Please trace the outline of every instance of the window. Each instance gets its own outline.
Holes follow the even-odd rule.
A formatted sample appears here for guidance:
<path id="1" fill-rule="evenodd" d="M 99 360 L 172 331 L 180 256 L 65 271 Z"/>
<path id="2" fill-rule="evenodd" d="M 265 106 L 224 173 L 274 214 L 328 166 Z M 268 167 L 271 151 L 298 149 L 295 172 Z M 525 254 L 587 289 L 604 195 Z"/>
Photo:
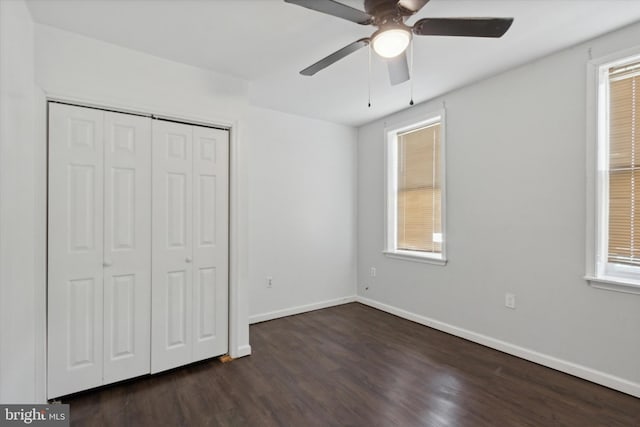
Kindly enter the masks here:
<path id="1" fill-rule="evenodd" d="M 598 65 L 597 122 L 597 133 L 596 220 L 595 255 L 593 271 L 587 279 L 617 287 L 620 290 L 640 292 L 640 55 Z"/>
<path id="2" fill-rule="evenodd" d="M 386 255 L 440 264 L 445 263 L 444 216 L 444 160 L 443 113 L 420 122 L 387 130 L 387 194 Z"/>

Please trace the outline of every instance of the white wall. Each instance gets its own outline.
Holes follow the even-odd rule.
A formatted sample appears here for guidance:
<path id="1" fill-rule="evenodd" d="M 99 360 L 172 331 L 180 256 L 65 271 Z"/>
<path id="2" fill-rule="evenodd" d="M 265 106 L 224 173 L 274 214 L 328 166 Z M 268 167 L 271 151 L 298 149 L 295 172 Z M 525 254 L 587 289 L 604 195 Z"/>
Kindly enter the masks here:
<path id="1" fill-rule="evenodd" d="M 248 116 L 248 138 L 251 142 L 249 161 L 251 187 L 249 208 L 250 244 L 250 318 L 252 322 L 264 320 L 308 309 L 342 302 L 356 294 L 356 132 L 354 128 L 252 107 Z M 267 277 L 273 277 L 272 288 L 267 288 Z"/>
<path id="2" fill-rule="evenodd" d="M 485 341 L 498 340 L 542 354 L 545 363 L 556 357 L 563 367 L 578 365 L 576 372 L 594 378 L 636 394 L 640 393 L 640 296 L 593 289 L 583 278 L 585 271 L 586 66 L 590 47 L 595 58 L 632 46 L 640 41 L 640 23 L 577 47 L 569 49 L 448 94 L 443 97 L 364 126 L 359 130 L 358 173 L 358 249 L 359 295 L 418 316 L 431 322 L 484 335 Z M 444 267 L 386 258 L 383 254 L 383 130 L 385 126 L 415 118 L 442 107 L 442 101 L 446 103 L 447 137 L 447 222 L 449 264 Z M 517 307 L 514 311 L 504 307 L 505 292 L 516 293 Z M 369 268 L 377 266 L 377 278 L 369 277 Z"/>
<path id="3" fill-rule="evenodd" d="M 34 165 L 38 156 L 34 130 L 36 109 L 35 103 L 33 23 L 25 3 L 21 1 L 0 1 L 0 238 L 0 403 L 35 401 L 43 395 L 36 392 L 36 371 L 39 367 L 36 347 L 41 349 L 41 343 L 37 343 L 36 325 L 41 318 L 38 308 L 42 304 L 37 299 L 37 283 L 42 284 L 42 270 L 37 263 L 42 261 L 37 251 L 36 232 L 40 227 L 37 209 L 40 202 L 34 198 L 37 172 Z"/>
<path id="4" fill-rule="evenodd" d="M 125 106 L 129 105 L 159 113 L 164 112 L 202 117 L 210 120 L 218 118 L 232 120 L 243 118 L 247 103 L 248 85 L 243 80 L 220 74 L 135 51 L 48 26 L 37 24 L 35 34 L 36 56 L 36 83 L 49 94 L 71 95 L 82 99 Z"/>

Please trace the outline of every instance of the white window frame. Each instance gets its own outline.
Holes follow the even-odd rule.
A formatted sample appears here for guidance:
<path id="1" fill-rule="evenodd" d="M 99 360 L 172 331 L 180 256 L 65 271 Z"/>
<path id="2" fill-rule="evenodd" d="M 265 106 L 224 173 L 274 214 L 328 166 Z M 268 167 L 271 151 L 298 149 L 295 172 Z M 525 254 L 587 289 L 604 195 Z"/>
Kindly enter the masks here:
<path id="1" fill-rule="evenodd" d="M 586 272 L 585 278 L 592 287 L 628 293 L 640 294 L 640 267 L 608 262 L 608 218 L 609 142 L 609 99 L 608 68 L 626 63 L 640 61 L 640 47 L 638 47 L 589 61 L 587 68 L 587 222 Z"/>
<path id="2" fill-rule="evenodd" d="M 385 238 L 383 252 L 387 257 L 439 265 L 445 265 L 447 261 L 446 253 L 447 245 L 446 222 L 446 143 L 446 134 L 445 111 L 443 109 L 429 114 L 421 114 L 420 118 L 403 122 L 390 127 L 386 127 L 384 131 L 385 141 L 385 154 L 384 159 L 385 181 Z M 408 250 L 397 249 L 397 164 L 398 134 L 425 127 L 440 122 L 440 135 L 441 195 L 441 219 L 442 237 L 441 250 L 439 254 Z"/>

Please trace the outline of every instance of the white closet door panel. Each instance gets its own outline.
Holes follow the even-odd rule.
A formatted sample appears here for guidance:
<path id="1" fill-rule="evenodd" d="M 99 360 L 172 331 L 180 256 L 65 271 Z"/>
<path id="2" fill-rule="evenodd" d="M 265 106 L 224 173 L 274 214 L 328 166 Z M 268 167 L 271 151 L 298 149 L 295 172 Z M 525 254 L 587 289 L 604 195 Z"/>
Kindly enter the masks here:
<path id="1" fill-rule="evenodd" d="M 105 132 L 104 165 L 105 173 L 104 276 L 104 384 L 150 373 L 151 225 L 151 119 L 132 115 L 107 112 L 105 116 Z"/>
<path id="2" fill-rule="evenodd" d="M 49 144 L 48 304 L 48 397 L 56 397 L 101 385 L 103 373 L 102 365 L 103 343 L 103 282 L 102 271 L 103 249 L 103 111 L 52 103 L 49 112 L 50 117 Z"/>
<path id="3" fill-rule="evenodd" d="M 193 259 L 194 277 L 193 336 L 194 344 L 193 361 L 200 360 L 227 353 L 228 349 L 228 250 L 229 168 L 229 131 L 193 126 L 194 157 L 193 161 L 194 203 L 194 254 Z"/>
<path id="4" fill-rule="evenodd" d="M 152 121 L 153 135 L 152 160 L 153 164 L 152 205 L 152 318 L 151 370 L 153 373 L 176 367 L 192 361 L 192 351 L 193 257 L 192 243 L 193 235 L 193 155 L 192 126 L 161 121 Z"/>

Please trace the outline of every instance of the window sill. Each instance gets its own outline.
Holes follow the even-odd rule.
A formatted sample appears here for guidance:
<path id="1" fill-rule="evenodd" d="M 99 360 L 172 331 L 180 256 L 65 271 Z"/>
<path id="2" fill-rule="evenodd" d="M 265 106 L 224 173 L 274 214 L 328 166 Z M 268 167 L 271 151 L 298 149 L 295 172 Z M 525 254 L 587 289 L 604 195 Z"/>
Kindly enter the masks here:
<path id="1" fill-rule="evenodd" d="M 634 294 L 640 294 L 640 282 L 632 279 L 625 279 L 604 277 L 584 276 L 585 280 L 589 283 L 589 285 L 595 288 L 619 292 Z"/>
<path id="2" fill-rule="evenodd" d="M 446 259 L 437 258 L 426 255 L 420 255 L 412 252 L 406 251 L 383 251 L 384 255 L 390 258 L 399 259 L 409 261 L 418 262 L 442 266 L 446 265 L 447 261 Z"/>

